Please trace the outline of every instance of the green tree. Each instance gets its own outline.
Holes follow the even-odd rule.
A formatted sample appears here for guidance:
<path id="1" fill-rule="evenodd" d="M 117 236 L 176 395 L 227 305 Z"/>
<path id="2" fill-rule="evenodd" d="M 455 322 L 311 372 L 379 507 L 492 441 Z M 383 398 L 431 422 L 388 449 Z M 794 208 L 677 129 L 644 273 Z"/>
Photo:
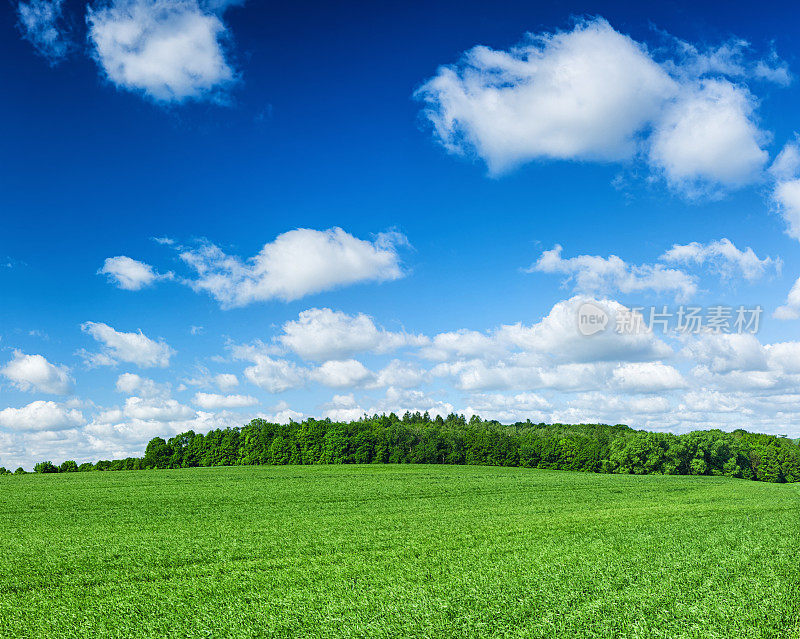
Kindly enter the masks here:
<path id="1" fill-rule="evenodd" d="M 50 461 L 43 461 L 37 463 L 34 467 L 34 472 L 39 473 L 58 473 L 59 469 Z"/>

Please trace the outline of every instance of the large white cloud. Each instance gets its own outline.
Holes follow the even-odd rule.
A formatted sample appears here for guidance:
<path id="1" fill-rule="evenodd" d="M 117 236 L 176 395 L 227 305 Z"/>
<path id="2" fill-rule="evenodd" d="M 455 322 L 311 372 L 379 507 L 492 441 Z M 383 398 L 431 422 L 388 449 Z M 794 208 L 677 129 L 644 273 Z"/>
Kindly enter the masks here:
<path id="1" fill-rule="evenodd" d="M 604 19 L 579 22 L 572 31 L 529 36 L 526 42 L 508 51 L 501 51 L 479 46 L 468 51 L 457 65 L 444 66 L 416 92 L 417 97 L 426 103 L 426 115 L 433 124 L 437 137 L 451 152 L 473 151 L 486 161 L 492 172 L 499 172 L 525 161 L 537 158 L 618 160 L 631 157 L 636 152 L 636 139 L 642 129 L 657 116 L 664 101 L 675 92 L 675 83 L 640 44 L 614 30 Z"/>
<path id="2" fill-rule="evenodd" d="M 98 353 L 81 352 L 89 365 L 114 365 L 119 362 L 127 362 L 135 364 L 142 368 L 157 367 L 167 368 L 171 357 L 176 353 L 164 340 L 155 341 L 145 336 L 141 331 L 126 333 L 117 331 L 106 323 L 86 322 L 80 328 L 103 345 L 103 349 Z"/>
<path id="3" fill-rule="evenodd" d="M 754 182 L 760 177 L 768 156 L 762 146 L 768 137 L 758 128 L 753 118 L 756 103 L 752 95 L 745 89 L 725 80 L 704 80 L 698 85 L 685 88 L 680 96 L 667 107 L 663 117 L 657 122 L 651 141 L 649 160 L 656 169 L 662 172 L 669 184 L 691 194 L 704 193 L 718 185 L 725 187 L 737 187 Z"/>
<path id="4" fill-rule="evenodd" d="M 87 20 L 90 41 L 93 47 L 96 60 L 110 81 L 120 88 L 141 93 L 158 102 L 182 102 L 189 99 L 218 99 L 222 93 L 235 79 L 235 73 L 226 57 L 223 43 L 228 36 L 227 29 L 220 18 L 210 7 L 195 0 L 113 0 L 108 4 L 88 9 Z"/>
<path id="5" fill-rule="evenodd" d="M 768 156 L 763 148 L 767 138 L 755 120 L 756 101 L 743 82 L 752 79 L 786 85 L 790 79 L 784 64 L 778 60 L 753 60 L 746 43 L 737 40 L 704 52 L 686 43 L 672 40 L 658 51 L 658 58 L 642 44 L 615 30 L 602 18 L 579 21 L 572 30 L 528 35 L 523 43 L 506 51 L 477 46 L 465 53 L 458 64 L 443 66 L 414 95 L 425 104 L 424 115 L 432 125 L 436 138 L 452 153 L 478 155 L 495 174 L 534 159 L 626 161 L 641 157 L 672 186 L 691 195 L 739 187 L 758 180 Z"/>
<path id="6" fill-rule="evenodd" d="M 360 352 L 386 353 L 406 345 L 425 343 L 424 338 L 400 332 L 391 332 L 377 327 L 370 317 L 362 313 L 351 315 L 326 308 L 312 308 L 300 313 L 298 319 L 283 324 L 283 334 L 277 338 L 280 343 L 304 359 L 313 360 L 343 359 Z"/>
<path id="7" fill-rule="evenodd" d="M 17 387 L 24 391 L 36 391 L 61 395 L 70 393 L 73 388 L 73 381 L 67 367 L 62 365 L 54 365 L 41 355 L 27 355 L 15 349 L 13 357 L 0 371 L 6 377 Z"/>
<path id="8" fill-rule="evenodd" d="M 50 401 L 44 401 L 38 400 L 20 408 L 8 407 L 0 411 L 0 426 L 15 431 L 46 431 L 67 429 L 77 427 L 85 423 L 82 413 L 76 408 Z"/>
<path id="9" fill-rule="evenodd" d="M 226 254 L 216 246 L 208 244 L 196 249 L 186 249 L 181 254 L 181 258 L 197 272 L 197 278 L 189 282 L 195 290 L 208 293 L 218 301 L 223 308 L 239 307 L 255 302 L 276 299 L 288 301 L 342 286 L 361 282 L 394 280 L 403 276 L 396 245 L 406 242 L 405 238 L 395 233 L 380 233 L 374 241 L 362 240 L 351 235 L 340 228 L 325 230 L 298 229 L 281 234 L 272 242 L 266 244 L 258 255 L 246 261 Z"/>
<path id="10" fill-rule="evenodd" d="M 353 359 L 346 360 L 333 360 L 325 362 L 309 372 L 309 378 L 323 385 L 333 388 L 349 388 L 362 386 L 375 379 L 375 375 L 360 362 Z"/>

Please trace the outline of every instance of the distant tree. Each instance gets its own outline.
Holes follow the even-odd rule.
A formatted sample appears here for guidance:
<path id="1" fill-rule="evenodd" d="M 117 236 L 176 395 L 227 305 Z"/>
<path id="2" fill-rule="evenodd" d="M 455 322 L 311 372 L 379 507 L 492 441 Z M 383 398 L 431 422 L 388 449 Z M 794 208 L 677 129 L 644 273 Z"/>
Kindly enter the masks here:
<path id="1" fill-rule="evenodd" d="M 11 473 L 11 471 L 10 471 L 4 467 L 0 466 L 0 475 L 10 475 Z"/>
<path id="2" fill-rule="evenodd" d="M 144 461 L 145 467 L 162 469 L 169 467 L 170 460 L 172 453 L 166 441 L 162 437 L 157 437 L 150 440 L 145 450 Z"/>
<path id="3" fill-rule="evenodd" d="M 86 472 L 94 470 L 94 465 L 90 462 L 85 462 L 87 463 L 80 464 L 78 467 L 78 471 L 81 472 Z"/>
<path id="4" fill-rule="evenodd" d="M 78 466 L 76 462 L 72 460 L 66 460 L 61 464 L 59 468 L 59 472 L 78 472 Z"/>
<path id="5" fill-rule="evenodd" d="M 34 467 L 34 472 L 39 473 L 58 473 L 59 469 L 50 461 L 43 461 L 37 463 Z"/>
<path id="6" fill-rule="evenodd" d="M 23 467 L 19 467 L 15 470 L 14 474 L 17 475 L 27 474 Z"/>

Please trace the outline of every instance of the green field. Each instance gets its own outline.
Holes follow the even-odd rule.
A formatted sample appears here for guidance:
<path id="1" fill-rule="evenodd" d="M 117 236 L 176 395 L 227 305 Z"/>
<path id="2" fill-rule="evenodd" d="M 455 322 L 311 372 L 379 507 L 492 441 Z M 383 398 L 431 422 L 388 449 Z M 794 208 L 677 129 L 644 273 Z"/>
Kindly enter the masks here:
<path id="1" fill-rule="evenodd" d="M 377 465 L 250 467 L 14 476 L 0 479 L 0 637 L 628 637 L 800 638 L 800 484 L 780 485 L 710 477 L 604 475 L 491 467 Z"/>

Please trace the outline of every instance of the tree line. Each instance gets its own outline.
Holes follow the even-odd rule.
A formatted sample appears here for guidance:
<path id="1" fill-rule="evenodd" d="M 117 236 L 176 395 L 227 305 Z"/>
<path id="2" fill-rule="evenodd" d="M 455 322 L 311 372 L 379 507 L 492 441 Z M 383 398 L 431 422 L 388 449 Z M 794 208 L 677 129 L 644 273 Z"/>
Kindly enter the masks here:
<path id="1" fill-rule="evenodd" d="M 507 425 L 473 416 L 468 421 L 462 414 L 431 418 L 427 413 L 406 413 L 402 418 L 392 413 L 348 422 L 312 419 L 280 425 L 257 418 L 243 427 L 216 429 L 205 434 L 189 431 L 168 439 L 154 437 L 147 445 L 144 456 L 79 464 L 69 459 L 58 466 L 49 461 L 38 462 L 34 470 L 39 473 L 158 469 L 242 465 L 407 463 L 492 465 L 624 474 L 713 475 L 769 482 L 800 482 L 800 447 L 796 441 L 783 437 L 737 430 L 729 433 L 719 430 L 697 431 L 681 435 L 635 430 L 623 425 L 586 424 L 576 425 L 523 422 Z"/>

